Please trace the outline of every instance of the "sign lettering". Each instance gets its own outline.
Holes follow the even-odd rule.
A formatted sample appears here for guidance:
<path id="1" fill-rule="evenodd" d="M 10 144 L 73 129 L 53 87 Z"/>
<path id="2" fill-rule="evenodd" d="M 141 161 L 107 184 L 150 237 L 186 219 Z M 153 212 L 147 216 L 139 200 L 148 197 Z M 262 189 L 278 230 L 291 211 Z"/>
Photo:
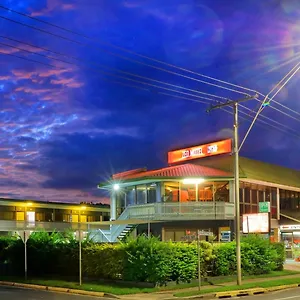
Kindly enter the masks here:
<path id="1" fill-rule="evenodd" d="M 184 161 L 194 159 L 205 157 L 222 154 L 231 153 L 232 151 L 232 140 L 230 139 L 226 139 L 228 140 L 224 140 L 212 143 L 188 148 L 172 151 L 168 153 L 168 163 L 170 164 Z"/>

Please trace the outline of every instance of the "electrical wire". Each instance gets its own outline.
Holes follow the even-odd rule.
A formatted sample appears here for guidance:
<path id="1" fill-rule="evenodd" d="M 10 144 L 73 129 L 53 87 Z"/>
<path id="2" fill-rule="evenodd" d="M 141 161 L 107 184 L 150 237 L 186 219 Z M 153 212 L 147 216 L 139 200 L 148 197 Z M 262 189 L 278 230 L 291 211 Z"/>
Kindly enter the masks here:
<path id="1" fill-rule="evenodd" d="M 243 139 L 238 150 L 239 152 L 245 142 L 259 115 L 261 113 L 265 106 L 267 99 L 269 102 L 268 101 L 269 105 L 272 100 L 281 90 L 289 81 L 298 71 L 300 69 L 299 64 L 300 66 L 300 63 L 298 63 L 282 78 L 268 94 L 265 98 L 255 116 L 252 122 Z M 270 98 L 268 96 L 279 86 L 280 86 L 279 90 Z M 281 85 L 284 80 L 286 80 L 283 85 Z M 296 67 L 296 71 L 294 70 Z"/>
<path id="2" fill-rule="evenodd" d="M 91 41 L 99 43 L 134 55 L 142 58 L 162 64 L 166 66 L 174 68 L 185 72 L 199 76 L 225 84 L 235 87 L 247 90 L 252 92 L 253 90 L 228 82 L 212 77 L 184 68 L 175 65 L 156 59 L 150 57 L 145 55 L 140 54 L 136 52 L 130 50 L 123 47 L 118 46 L 105 42 L 100 42 L 89 36 L 69 29 L 58 25 L 29 15 L 9 8 L 5 6 L 1 5 L 0 4 L 0 8 L 14 13 L 25 17 L 47 25 L 64 31 L 82 37 Z"/>
<path id="3" fill-rule="evenodd" d="M 218 101 L 215 99 L 213 99 L 196 95 L 188 93 L 181 92 L 176 90 L 174 90 L 160 86 L 155 85 L 135 80 L 122 76 L 120 76 L 96 69 L 96 71 L 109 76 L 118 77 L 127 80 L 157 88 L 163 89 L 169 91 L 178 93 L 189 96 L 211 101 Z M 20 48 L 20 47 L 9 45 L 5 43 L 0 43 L 0 45 L 2 45 L 17 49 L 31 54 L 35 54 L 39 56 L 57 60 L 64 63 L 77 66 L 76 64 L 59 59 L 46 55 L 25 49 Z M 267 119 L 272 122 L 276 123 L 282 126 L 285 126 L 278 122 L 265 116 L 260 116 L 263 118 Z M 241 105 L 243 108 L 251 112 L 253 112 L 252 110 L 245 106 Z M 49 64 L 42 63 L 43 65 L 49 66 L 52 67 L 57 68 L 56 66 Z M 38 61 L 30 60 L 33 62 L 41 63 L 40 61 Z M 19 58 L 23 58 L 22 57 L 14 55 Z M 217 96 L 211 94 L 212 97 Z M 181 87 L 179 86 L 175 86 L 179 88 Z M 59 68 L 62 69 L 66 69 L 64 68 Z M 286 128 L 290 129 L 289 127 Z"/>
<path id="4" fill-rule="evenodd" d="M 97 63 L 96 64 L 97 66 L 120 73 L 128 75 L 135 77 L 140 78 L 159 83 L 189 91 L 192 91 L 196 93 L 214 97 L 222 99 L 227 100 L 227 98 L 215 95 L 184 87 L 172 84 L 158 80 L 143 76 L 129 72 L 123 71 L 116 68 L 110 67 Z M 64 54 L 60 52 L 54 51 L 25 42 L 20 41 L 15 39 L 0 35 L 0 37 L 6 39 L 22 44 L 39 49 L 52 53 L 57 54 L 64 57 L 73 59 L 82 63 L 86 64 L 86 62 L 74 56 Z M 1 44 L 5 46 L 11 47 L 24 51 L 51 59 L 57 60 L 66 63 L 70 63 L 63 60 L 53 57 L 34 52 L 26 49 L 4 43 L 0 43 Z M 89 62 L 89 64 L 93 66 L 94 68 L 94 65 Z"/>
<path id="5" fill-rule="evenodd" d="M 136 63 L 165 72 L 191 80 L 196 81 L 201 83 L 228 90 L 237 93 L 250 96 L 247 93 L 236 90 L 218 85 L 213 83 L 211 83 L 198 79 L 172 71 L 159 67 L 152 65 L 133 59 L 126 57 L 123 55 L 117 54 L 100 48 L 100 50 L 111 55 Z M 77 43 L 75 44 L 83 46 L 87 46 L 90 44 L 83 43 L 63 36 L 38 28 L 34 26 L 23 23 L 6 17 L 0 16 L 0 18 L 1 18 L 14 23 L 19 24 L 38 31 L 66 40 L 70 42 Z"/>
<path id="6" fill-rule="evenodd" d="M 133 51 L 107 43 L 102 43 L 123 51 L 163 64 L 178 69 L 200 76 L 219 82 L 242 89 L 253 92 L 257 93 L 262 96 L 264 96 L 263 94 L 254 90 L 211 77 L 186 69 L 155 59 L 149 57 L 144 55 L 139 54 Z M 128 58 L 118 54 L 102 49 L 101 50 L 111 55 L 119 57 L 123 59 L 127 60 L 153 68 L 192 80 L 198 81 L 198 82 L 209 85 L 228 90 L 234 92 L 249 96 L 247 93 L 232 89 L 205 81 L 201 80 L 188 76 L 165 69 L 155 66 L 147 64 L 143 62 Z M 34 20 L 43 23 L 80 36 L 90 40 L 94 41 L 94 39 L 82 34 L 77 33 L 73 31 L 52 23 L 36 18 L 24 13 L 19 12 L 1 5 L 0 4 L 0 8 L 4 9 Z M 12 19 L 6 17 L 0 16 L 0 18 L 13 22 L 50 35 L 67 40 L 76 44 L 86 46 L 87 44 L 53 33 Z M 281 106 L 286 108 L 293 112 L 295 112 L 282 104 Z M 274 102 L 278 104 L 275 100 Z"/>
<path id="7" fill-rule="evenodd" d="M 0 51 L 2 54 L 14 57 L 28 61 L 35 63 L 41 64 L 47 66 L 57 69 L 65 69 L 64 67 L 60 67 L 47 63 L 42 62 L 25 57 L 20 56 L 15 54 L 9 53 L 7 53 Z M 264 120 L 264 123 L 271 127 L 284 132 L 287 134 L 292 135 L 291 132 L 287 131 L 284 131 L 282 128 L 274 126 L 274 125 L 267 123 Z M 193 99 L 189 99 L 189 101 L 197 102 L 201 102 L 199 100 Z M 194 97 L 201 98 L 203 98 L 197 95 L 193 95 Z M 178 98 L 180 97 L 176 95 L 174 95 L 172 96 Z M 209 104 L 208 102 L 202 102 L 200 103 Z M 177 93 L 178 93 L 178 91 L 170 90 Z M 248 114 L 242 111 L 241 112 L 241 113 L 246 114 Z M 263 120 L 259 119 L 259 123 L 260 122 Z M 160 92 L 159 92 L 159 94 L 164 94 Z M 185 98 L 181 97 L 180 98 L 184 99 Z M 215 101 L 217 100 L 213 100 L 211 101 Z M 294 133 L 293 136 L 295 136 Z M 127 85 L 129 84 L 124 84 Z"/>
<path id="8" fill-rule="evenodd" d="M 195 90 L 172 84 L 157 80 L 149 78 L 150 77 L 141 76 L 133 73 L 127 72 L 122 71 L 115 68 L 108 67 L 100 64 L 96 64 L 103 68 L 109 69 L 114 71 L 132 76 L 144 79 L 162 84 L 185 90 L 191 91 L 195 93 L 202 94 L 218 98 L 225 100 L 227 100 L 227 98 L 207 93 L 202 92 Z M 61 56 L 74 59 L 82 63 L 85 63 L 85 61 L 78 58 L 74 56 L 67 55 L 60 52 L 55 51 L 29 43 L 25 42 L 12 38 L 0 35 L 0 37 L 17 43 L 22 44 L 38 49 L 60 55 Z M 50 59 L 53 59 L 64 63 L 71 64 L 70 62 L 63 60 L 50 56 L 42 54 L 15 46 L 10 45 L 5 43 L 0 43 L 0 44 L 33 54 Z M 300 120 L 294 117 L 275 108 L 273 109 L 275 109 L 281 113 L 300 122 Z M 209 100 L 213 100 L 215 99 L 208 98 L 204 98 L 203 96 L 203 99 Z M 187 95 L 194 96 L 190 94 L 189 94 L 185 94 Z M 274 120 L 270 119 L 271 121 L 275 122 Z"/>

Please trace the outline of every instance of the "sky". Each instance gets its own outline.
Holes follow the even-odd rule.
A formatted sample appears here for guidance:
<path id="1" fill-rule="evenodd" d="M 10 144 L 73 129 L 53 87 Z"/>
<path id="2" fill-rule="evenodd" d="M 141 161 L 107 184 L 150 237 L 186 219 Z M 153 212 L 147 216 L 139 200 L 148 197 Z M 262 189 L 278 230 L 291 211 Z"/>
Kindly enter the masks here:
<path id="1" fill-rule="evenodd" d="M 243 0 L 163 0 L 1 0 L 0 6 L 0 197 L 52 201 L 83 202 L 106 202 L 108 197 L 96 188 L 98 183 L 109 179 L 110 175 L 117 172 L 146 166 L 150 169 L 166 166 L 168 150 L 224 138 L 232 137 L 233 118 L 230 111 L 216 110 L 207 115 L 206 110 L 210 105 L 230 99 L 237 100 L 258 91 L 260 101 L 300 60 L 300 4 L 298 0 L 267 0 L 263 1 Z M 287 83 L 278 85 L 281 89 L 269 106 L 264 109 L 241 150 L 241 155 L 293 168 L 300 169 L 299 151 L 300 147 L 300 76 L 298 71 Z M 240 106 L 240 140 L 244 136 L 259 105 L 259 101 L 251 100 Z"/>

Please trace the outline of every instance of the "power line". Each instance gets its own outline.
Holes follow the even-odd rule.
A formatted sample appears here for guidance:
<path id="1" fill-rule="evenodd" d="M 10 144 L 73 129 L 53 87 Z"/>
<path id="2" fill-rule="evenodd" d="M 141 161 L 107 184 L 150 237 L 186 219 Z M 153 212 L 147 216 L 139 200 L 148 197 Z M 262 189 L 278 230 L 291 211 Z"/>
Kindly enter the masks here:
<path id="1" fill-rule="evenodd" d="M 7 53 L 0 51 L 0 53 L 21 59 L 35 63 L 41 64 L 45 66 L 48 66 L 52 68 L 59 69 L 64 69 L 66 68 L 56 66 L 51 64 L 42 62 L 25 57 L 19 56 L 15 54 Z M 281 131 L 285 132 L 287 134 L 292 134 L 289 132 L 283 131 L 283 129 L 279 127 L 277 127 L 264 121 L 262 122 L 266 123 L 269 126 Z M 193 99 L 189 99 L 189 101 L 197 102 L 201 102 L 199 100 Z M 173 95 L 173 97 L 180 98 L 184 99 L 184 97 L 176 96 L 178 95 Z M 131 87 L 139 88 L 140 89 L 145 89 L 140 87 L 134 86 L 131 85 Z M 199 98 L 203 98 L 202 97 L 195 95 L 192 96 Z M 178 93 L 178 91 L 170 90 L 177 93 Z M 124 85 L 130 86 L 127 84 L 121 83 Z M 248 113 L 246 113 L 241 111 L 241 113 L 246 114 Z M 158 94 L 162 94 L 164 93 L 158 92 Z M 260 122 L 263 120 L 259 119 L 259 123 Z M 205 102 L 203 103 L 207 104 L 209 103 Z M 251 111 L 251 110 L 247 108 L 247 109 Z M 293 135 L 294 137 L 296 136 L 294 135 Z M 116 82 L 119 83 L 121 82 Z M 213 99 L 212 101 L 214 101 Z M 264 117 L 263 115 L 262 117 Z"/>
<path id="2" fill-rule="evenodd" d="M 182 71 L 199 76 L 225 84 L 235 87 L 247 90 L 252 92 L 253 90 L 231 83 L 212 77 L 196 72 L 192 71 L 188 69 L 177 66 L 160 60 L 152 58 L 148 56 L 140 54 L 136 52 L 130 50 L 123 47 L 118 46 L 105 42 L 100 42 L 89 36 L 58 25 L 35 17 L 33 17 L 27 14 L 14 10 L 0 4 L 0 8 L 20 15 L 25 17 L 47 25 L 64 31 L 84 38 L 113 48 L 129 53 L 139 57 L 153 61 Z"/>
<path id="3" fill-rule="evenodd" d="M 110 46 L 141 57 L 166 65 L 200 76 L 225 84 L 249 91 L 257 93 L 264 97 L 265 95 L 252 89 L 251 89 L 237 85 L 221 80 L 208 76 L 186 69 L 158 60 L 136 53 L 133 51 L 107 43 L 102 43 Z M 215 84 L 188 76 L 165 69 L 139 61 L 126 57 L 122 55 L 110 52 L 101 48 L 101 51 L 105 52 L 111 55 L 119 57 L 126 60 L 134 62 L 140 64 L 179 76 L 205 84 L 228 90 L 234 92 L 245 95 L 250 95 L 246 93 L 236 90 Z M 6 7 L 0 5 L 0 8 L 7 10 L 26 17 L 37 21 L 60 29 L 86 38 L 87 39 L 94 41 L 94 39 L 87 36 L 54 24 L 31 16 Z M 6 17 L 0 16 L 0 18 L 13 22 L 50 35 L 78 44 L 78 45 L 87 46 L 88 44 L 83 43 L 51 32 L 17 21 Z M 279 104 L 283 107 L 293 112 L 293 110 L 287 107 L 282 104 Z M 278 102 L 274 100 L 274 102 L 278 104 Z"/>
<path id="4" fill-rule="evenodd" d="M 268 104 L 270 104 L 271 101 L 289 81 L 298 71 L 300 69 L 299 64 L 300 66 L 300 63 L 299 63 L 291 69 L 275 86 L 268 94 L 265 98 L 255 116 L 252 122 L 243 139 L 238 149 L 239 150 L 240 150 L 248 136 L 256 121 L 259 115 L 264 108 L 267 100 L 268 98 L 269 100 Z M 286 79 L 285 83 L 281 86 L 280 87 L 276 93 L 269 99 L 268 97 L 275 89 L 277 86 L 281 85 L 281 83 Z M 293 70 L 296 68 L 296 71 Z"/>
<path id="5" fill-rule="evenodd" d="M 95 71 L 99 72 L 106 75 L 114 77 L 118 77 L 126 80 L 131 81 L 145 85 L 146 85 L 160 89 L 162 89 L 173 92 L 202 99 L 212 101 L 216 101 L 216 99 L 213 99 L 196 95 L 175 90 L 163 87 L 136 80 L 122 76 L 117 75 L 113 74 L 100 70 L 96 69 Z M 26 49 L 23 49 L 19 47 L 10 45 L 3 43 L 0 42 L 0 44 L 20 50 L 31 54 L 35 54 L 39 56 L 57 60 L 64 63 L 77 66 L 76 64 L 59 59 L 46 55 L 39 53 L 34 52 Z M 60 68 L 54 65 L 44 63 L 30 59 L 31 62 L 41 63 L 41 64 L 52 67 L 53 68 L 65 69 L 64 67 Z M 269 118 L 265 116 L 261 116 L 261 117 L 278 124 L 282 126 L 284 126 L 274 120 Z M 251 112 L 253 112 L 253 111 L 245 106 L 240 106 Z M 19 57 L 21 56 L 13 55 L 22 59 L 26 59 L 23 57 Z M 211 93 L 211 96 L 215 97 L 219 97 L 216 95 L 212 95 Z M 287 129 L 291 129 L 289 127 L 285 126 Z M 176 87 L 180 88 L 182 87 L 178 86 Z"/>
<path id="6" fill-rule="evenodd" d="M 198 79 L 172 71 L 165 69 L 136 60 L 131 58 L 125 57 L 125 56 L 108 51 L 102 48 L 100 48 L 101 51 L 120 58 L 126 60 L 146 66 L 152 68 L 172 74 L 178 76 L 195 81 L 205 84 L 224 89 L 241 94 L 245 95 L 249 95 L 245 93 L 240 91 L 225 87 L 223 87 L 219 85 Z M 4 19 L 11 22 L 27 27 L 41 32 L 44 33 L 57 37 L 82 46 L 87 46 L 90 44 L 83 43 L 63 36 L 38 28 L 34 26 L 23 23 L 6 17 L 0 16 L 0 18 Z"/>
<path id="7" fill-rule="evenodd" d="M 172 84 L 157 80 L 147 77 L 138 75 L 133 73 L 127 72 L 122 71 L 115 68 L 108 67 L 100 64 L 96 64 L 104 68 L 116 71 L 120 73 L 126 74 L 132 76 L 144 79 L 162 84 L 185 90 L 191 91 L 198 94 L 202 94 L 218 98 L 225 100 L 227 100 L 227 98 L 207 93 L 202 92 L 195 90 Z M 74 56 L 67 55 L 60 52 L 55 51 L 29 43 L 25 42 L 12 38 L 0 35 L 0 37 L 22 44 L 49 52 L 57 54 L 64 57 L 71 58 L 78 61 L 82 63 L 85 63 L 85 61 L 78 58 Z M 49 58 L 47 59 L 52 59 L 65 63 L 74 65 L 78 66 L 76 64 L 63 60 L 50 56 L 42 54 L 15 46 L 10 45 L 5 43 L 0 43 L 2 45 L 18 49 L 19 50 L 24 51 L 28 53 L 35 54 L 39 56 Z M 298 121 L 300 121 L 300 120 L 286 113 L 282 112 L 275 108 L 273 109 L 275 109 L 289 117 L 294 119 Z M 202 99 L 211 100 L 216 100 L 214 99 L 208 98 L 206 97 L 202 97 Z M 244 106 L 241 106 L 250 111 L 252 111 L 251 110 Z M 190 94 L 186 93 L 186 95 L 193 96 L 197 96 Z M 279 123 L 273 120 L 268 118 L 271 121 L 275 122 L 279 124 Z M 94 68 L 94 65 L 91 66 Z M 262 116 L 266 118 L 268 117 Z"/>
<path id="8" fill-rule="evenodd" d="M 97 63 L 95 64 L 99 66 L 99 67 L 107 69 L 135 77 L 136 77 L 163 84 L 185 90 L 192 91 L 196 93 L 214 97 L 226 100 L 227 98 L 211 94 L 180 86 L 172 84 L 151 78 L 143 76 L 129 72 L 124 71 Z M 60 52 L 50 50 L 46 48 L 37 46 L 30 43 L 25 42 L 12 38 L 0 35 L 0 37 L 6 39 L 26 45 L 32 47 L 39 49 L 62 56 L 76 60 L 82 63 L 86 64 L 86 61 L 85 61 L 74 56 L 64 54 Z M 19 47 L 3 43 L 0 43 L 1 44 L 10 47 L 18 49 L 22 51 L 24 51 L 51 59 L 58 60 L 65 63 L 70 63 L 63 60 L 53 57 L 34 52 L 26 49 L 20 48 Z M 94 67 L 94 65 L 89 62 L 88 63 Z"/>

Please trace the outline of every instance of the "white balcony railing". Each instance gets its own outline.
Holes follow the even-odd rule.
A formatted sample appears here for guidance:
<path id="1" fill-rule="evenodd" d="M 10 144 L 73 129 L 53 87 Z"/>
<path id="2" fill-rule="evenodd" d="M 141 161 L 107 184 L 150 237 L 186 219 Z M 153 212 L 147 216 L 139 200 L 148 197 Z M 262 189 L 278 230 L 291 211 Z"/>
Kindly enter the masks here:
<path id="1" fill-rule="evenodd" d="M 126 214 L 128 219 L 147 219 L 160 221 L 169 220 L 209 220 L 234 219 L 234 203 L 218 202 L 188 202 L 180 203 L 157 203 L 149 204 L 128 206 Z"/>
<path id="2" fill-rule="evenodd" d="M 81 230 L 86 231 L 99 229 L 100 226 L 96 224 L 69 222 L 41 222 L 37 221 L 33 222 L 25 221 L 8 221 L 0 220 L 0 231 L 22 231 L 26 230 L 33 231 L 41 230 L 50 232 L 54 231 L 58 231 L 73 230 L 71 231 Z M 106 228 L 109 226 L 105 226 Z"/>

